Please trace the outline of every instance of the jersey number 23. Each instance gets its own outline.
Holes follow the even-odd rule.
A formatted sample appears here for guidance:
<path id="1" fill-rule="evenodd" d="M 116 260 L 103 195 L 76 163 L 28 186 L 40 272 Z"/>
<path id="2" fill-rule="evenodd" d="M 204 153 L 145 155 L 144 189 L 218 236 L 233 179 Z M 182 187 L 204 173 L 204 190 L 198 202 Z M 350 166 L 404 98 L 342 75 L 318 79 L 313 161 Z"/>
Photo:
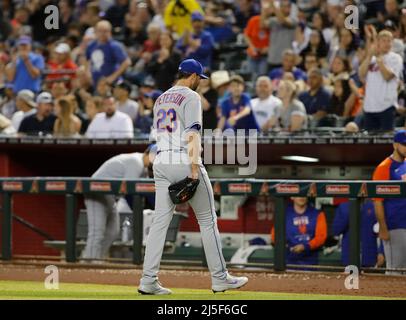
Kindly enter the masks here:
<path id="1" fill-rule="evenodd" d="M 167 110 L 165 109 L 159 109 L 157 113 L 157 117 L 158 119 L 156 125 L 158 132 L 162 132 L 167 131 L 170 133 L 176 131 L 178 125 L 177 122 L 177 116 L 176 111 L 172 108 L 171 108 Z"/>

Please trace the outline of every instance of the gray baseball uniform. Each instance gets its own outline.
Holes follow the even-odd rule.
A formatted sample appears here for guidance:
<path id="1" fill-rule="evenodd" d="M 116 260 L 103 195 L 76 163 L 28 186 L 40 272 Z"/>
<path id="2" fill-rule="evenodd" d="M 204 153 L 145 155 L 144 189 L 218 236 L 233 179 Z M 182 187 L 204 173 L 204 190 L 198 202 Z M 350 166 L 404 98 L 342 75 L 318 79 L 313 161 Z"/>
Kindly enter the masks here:
<path id="1" fill-rule="evenodd" d="M 102 194 L 100 195 L 87 195 L 85 198 L 85 204 L 87 209 L 88 229 L 88 233 L 86 246 L 83 252 L 82 257 L 86 259 L 104 259 L 108 254 L 109 249 L 113 241 L 117 239 L 120 231 L 119 218 L 119 214 L 116 207 L 116 195 Z M 144 166 L 142 153 L 131 153 L 129 154 L 120 154 L 106 161 L 92 176 L 92 178 L 119 179 L 135 179 L 146 176 L 146 172 Z"/>
<path id="2" fill-rule="evenodd" d="M 145 285 L 154 283 L 157 278 L 167 232 L 175 207 L 169 196 L 168 188 L 170 184 L 178 181 L 191 174 L 191 166 L 187 151 L 187 143 L 183 136 L 190 130 L 195 130 L 201 133 L 202 115 L 201 100 L 199 95 L 188 87 L 182 86 L 174 86 L 160 96 L 156 101 L 154 107 L 154 120 L 153 127 L 156 132 L 158 151 L 153 167 L 156 191 L 155 212 L 153 222 L 147 239 L 144 263 L 143 276 L 140 283 Z M 199 224 L 205 252 L 213 283 L 224 281 L 228 275 L 222 250 L 215 212 L 213 190 L 207 173 L 200 159 L 199 179 L 200 183 L 194 196 L 189 202 L 195 213 Z"/>

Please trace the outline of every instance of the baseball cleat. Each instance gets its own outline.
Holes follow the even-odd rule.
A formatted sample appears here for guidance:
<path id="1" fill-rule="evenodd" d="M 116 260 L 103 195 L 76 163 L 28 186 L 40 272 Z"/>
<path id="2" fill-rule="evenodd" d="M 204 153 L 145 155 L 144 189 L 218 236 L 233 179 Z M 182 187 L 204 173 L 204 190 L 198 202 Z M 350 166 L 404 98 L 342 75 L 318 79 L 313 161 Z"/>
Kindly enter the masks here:
<path id="1" fill-rule="evenodd" d="M 138 286 L 138 291 L 140 294 L 147 295 L 167 295 L 172 294 L 172 291 L 169 289 L 163 287 L 159 281 L 155 281 L 154 283 L 150 284 L 140 284 L 139 288 Z"/>
<path id="2" fill-rule="evenodd" d="M 248 278 L 246 277 L 235 277 L 227 274 L 227 278 L 222 282 L 217 284 L 212 284 L 212 289 L 213 293 L 222 292 L 232 289 L 238 289 L 242 287 L 248 282 Z"/>

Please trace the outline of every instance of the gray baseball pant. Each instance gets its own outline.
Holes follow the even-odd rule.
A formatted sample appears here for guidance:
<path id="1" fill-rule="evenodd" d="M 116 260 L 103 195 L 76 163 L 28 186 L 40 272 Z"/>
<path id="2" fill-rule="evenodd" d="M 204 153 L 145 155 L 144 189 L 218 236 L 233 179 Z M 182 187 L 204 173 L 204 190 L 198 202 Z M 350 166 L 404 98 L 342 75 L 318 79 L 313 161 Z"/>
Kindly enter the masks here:
<path id="1" fill-rule="evenodd" d="M 88 231 L 87 242 L 81 258 L 90 259 L 105 259 L 108 255 L 109 249 L 113 241 L 115 241 L 119 235 L 120 229 L 118 212 L 116 208 L 116 200 L 114 195 L 89 195 L 85 197 L 85 204 L 87 209 Z"/>
<path id="2" fill-rule="evenodd" d="M 169 196 L 168 187 L 170 184 L 183 179 L 191 173 L 191 169 L 190 165 L 176 164 L 166 164 L 158 163 L 153 166 L 156 191 L 155 212 L 151 228 L 147 240 L 144 261 L 144 265 L 143 276 L 141 280 L 141 284 L 150 284 L 157 280 L 159 268 L 165 242 L 167 231 L 172 218 L 175 207 Z M 227 276 L 226 264 L 222 253 L 222 249 L 220 237 L 217 225 L 217 217 L 215 212 L 213 190 L 207 173 L 203 165 L 200 165 L 199 175 L 200 183 L 193 198 L 189 202 L 194 211 L 199 224 L 201 234 L 206 257 L 213 283 L 224 281 Z"/>
<path id="3" fill-rule="evenodd" d="M 389 269 L 406 268 L 406 229 L 395 229 L 393 230 L 389 230 L 390 239 L 383 242 L 384 246 L 384 250 L 386 262 L 386 267 Z M 387 271 L 386 274 L 393 275 L 398 275 L 402 274 L 401 272 L 391 271 Z"/>

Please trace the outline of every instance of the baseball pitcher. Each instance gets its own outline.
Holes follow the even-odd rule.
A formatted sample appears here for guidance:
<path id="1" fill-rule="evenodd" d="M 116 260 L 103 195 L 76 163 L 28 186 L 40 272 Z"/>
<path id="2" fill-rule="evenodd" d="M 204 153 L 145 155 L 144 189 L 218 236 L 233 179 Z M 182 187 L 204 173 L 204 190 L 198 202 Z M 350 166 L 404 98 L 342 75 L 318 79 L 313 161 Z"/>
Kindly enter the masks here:
<path id="1" fill-rule="evenodd" d="M 194 211 L 198 221 L 208 265 L 211 275 L 213 292 L 220 292 L 230 289 L 236 289 L 245 285 L 249 280 L 245 277 L 235 277 L 228 274 L 222 250 L 214 204 L 213 190 L 207 173 L 202 163 L 201 156 L 202 109 L 200 96 L 195 92 L 201 78 L 207 78 L 203 73 L 202 65 L 194 59 L 187 59 L 180 64 L 179 69 L 178 81 L 174 86 L 162 94 L 156 101 L 153 109 L 154 117 L 153 128 L 156 132 L 157 148 L 157 155 L 154 161 L 153 168 L 156 189 L 155 216 L 147 239 L 143 272 L 138 291 L 142 294 L 164 295 L 173 293 L 169 289 L 162 287 L 158 280 L 158 273 L 167 231 L 175 208 L 175 203 L 188 201 Z M 173 192 L 178 188 L 179 193 Z"/>

